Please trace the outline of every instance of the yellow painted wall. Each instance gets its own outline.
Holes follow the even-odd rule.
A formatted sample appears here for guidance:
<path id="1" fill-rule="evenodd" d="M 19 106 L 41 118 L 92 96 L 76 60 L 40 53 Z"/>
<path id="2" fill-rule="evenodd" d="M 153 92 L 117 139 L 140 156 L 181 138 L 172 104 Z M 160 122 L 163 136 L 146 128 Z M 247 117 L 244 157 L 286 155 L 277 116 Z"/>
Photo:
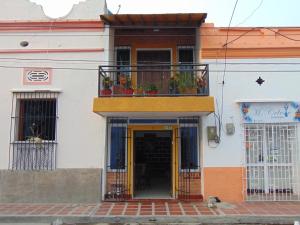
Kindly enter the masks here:
<path id="1" fill-rule="evenodd" d="M 162 97 L 156 96 L 158 97 L 103 97 L 94 99 L 93 111 L 96 112 L 158 112 L 214 112 L 214 97 L 208 96 L 193 96 L 171 97 Z"/>

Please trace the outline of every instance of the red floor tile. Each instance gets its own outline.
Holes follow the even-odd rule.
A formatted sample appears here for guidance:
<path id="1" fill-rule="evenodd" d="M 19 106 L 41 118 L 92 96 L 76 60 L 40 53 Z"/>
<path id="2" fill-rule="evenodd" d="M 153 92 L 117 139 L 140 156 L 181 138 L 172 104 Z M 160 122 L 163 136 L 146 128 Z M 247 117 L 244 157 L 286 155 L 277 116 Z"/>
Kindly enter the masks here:
<path id="1" fill-rule="evenodd" d="M 300 202 L 249 202 L 234 204 L 232 209 L 219 208 L 215 209 L 209 209 L 204 203 L 194 202 L 196 203 L 178 202 L 154 202 L 150 201 L 148 202 L 137 202 L 119 203 L 105 202 L 99 205 L 95 204 L 0 204 L 0 215 L 14 215 L 18 216 L 25 215 L 84 215 L 88 215 L 93 214 L 97 216 L 104 216 L 108 215 L 115 216 L 151 216 L 149 215 L 164 216 L 168 215 L 175 216 L 179 216 L 183 215 L 187 216 L 208 215 L 275 215 L 300 215 Z"/>

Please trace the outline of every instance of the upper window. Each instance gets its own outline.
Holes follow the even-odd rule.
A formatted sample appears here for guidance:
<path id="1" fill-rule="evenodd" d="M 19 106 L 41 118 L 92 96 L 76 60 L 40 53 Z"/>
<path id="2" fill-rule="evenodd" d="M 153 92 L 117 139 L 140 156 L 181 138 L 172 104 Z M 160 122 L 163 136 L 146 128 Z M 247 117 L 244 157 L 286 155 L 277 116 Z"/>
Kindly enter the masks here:
<path id="1" fill-rule="evenodd" d="M 191 46 L 179 46 L 178 49 L 178 57 L 179 71 L 178 71 L 181 76 L 183 76 L 182 80 L 183 79 L 187 79 L 189 81 L 194 82 L 195 78 L 195 73 L 194 69 L 195 69 L 193 65 L 194 61 L 194 48 Z"/>
<path id="2" fill-rule="evenodd" d="M 130 66 L 130 48 L 128 47 L 117 47 L 116 52 L 116 59 L 117 67 L 118 71 L 121 71 L 118 73 L 118 77 L 121 74 L 126 75 L 130 75 L 130 70 L 129 72 Z"/>
<path id="3" fill-rule="evenodd" d="M 194 48 L 189 46 L 185 47 L 184 46 L 180 46 L 179 48 L 178 46 L 178 60 L 179 64 L 190 64 L 194 63 Z"/>
<path id="4" fill-rule="evenodd" d="M 122 77 L 125 81 L 129 81 L 131 80 L 130 75 L 131 77 L 130 64 L 130 47 L 126 46 L 122 46 L 124 47 L 117 47 L 116 50 L 116 59 L 117 71 L 113 76 L 113 81 L 115 86 L 114 90 L 114 94 L 120 94 L 118 93 L 119 91 L 122 93 L 119 89 L 118 91 L 117 85 L 122 85 Z M 130 86 L 130 83 L 128 82 L 127 85 Z"/>
<path id="5" fill-rule="evenodd" d="M 130 48 L 128 47 L 118 47 L 116 50 L 116 57 L 117 65 L 130 65 Z"/>

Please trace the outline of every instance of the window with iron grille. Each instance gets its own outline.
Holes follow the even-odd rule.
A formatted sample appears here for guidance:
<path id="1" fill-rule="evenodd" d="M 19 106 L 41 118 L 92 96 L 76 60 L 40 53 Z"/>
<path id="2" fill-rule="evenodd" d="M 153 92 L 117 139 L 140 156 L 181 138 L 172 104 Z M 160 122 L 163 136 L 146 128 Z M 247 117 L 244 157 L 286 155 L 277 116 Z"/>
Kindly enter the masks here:
<path id="1" fill-rule="evenodd" d="M 179 124 L 180 130 L 179 128 L 180 135 L 179 133 L 180 139 L 180 164 L 181 170 L 194 170 L 192 171 L 198 170 L 200 166 L 199 163 L 200 162 L 199 157 L 199 143 L 198 126 L 199 122 L 198 118 L 182 118 L 180 119 L 179 120 Z"/>
<path id="2" fill-rule="evenodd" d="M 283 201 L 300 200 L 300 168 L 299 166 L 300 160 L 298 144 L 298 126 L 294 123 L 283 123 L 279 124 L 273 123 L 265 124 L 244 124 L 245 155 L 246 167 L 246 189 L 247 193 L 246 200 L 253 201 Z"/>
<path id="3" fill-rule="evenodd" d="M 128 121 L 127 119 L 119 118 L 109 118 L 108 121 L 108 170 L 113 171 L 121 171 L 126 170 L 127 144 L 128 139 L 127 135 L 127 125 Z"/>
<path id="4" fill-rule="evenodd" d="M 181 169 L 198 169 L 198 155 L 197 136 L 197 127 L 182 127 L 180 128 L 181 142 Z"/>
<path id="5" fill-rule="evenodd" d="M 125 158 L 126 142 L 125 138 L 126 134 L 126 127 L 111 127 L 111 132 L 110 151 L 110 169 L 125 169 Z"/>
<path id="6" fill-rule="evenodd" d="M 56 168 L 56 148 L 57 142 L 56 138 L 57 106 L 57 97 L 58 93 L 54 92 L 16 92 L 18 93 L 13 93 L 11 118 L 10 151 L 10 168 L 14 170 L 52 170 Z"/>

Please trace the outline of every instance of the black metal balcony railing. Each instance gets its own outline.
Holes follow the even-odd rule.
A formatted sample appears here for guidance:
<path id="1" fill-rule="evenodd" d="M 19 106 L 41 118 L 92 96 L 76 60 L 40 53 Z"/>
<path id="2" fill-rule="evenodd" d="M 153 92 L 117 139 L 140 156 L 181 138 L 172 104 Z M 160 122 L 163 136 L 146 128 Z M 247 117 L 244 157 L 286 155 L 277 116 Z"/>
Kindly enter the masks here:
<path id="1" fill-rule="evenodd" d="M 180 64 L 176 65 L 164 64 L 144 64 L 135 66 L 129 65 L 99 66 L 98 92 L 98 97 L 121 96 L 184 96 L 188 95 L 195 96 L 209 96 L 209 70 L 207 64 Z"/>

